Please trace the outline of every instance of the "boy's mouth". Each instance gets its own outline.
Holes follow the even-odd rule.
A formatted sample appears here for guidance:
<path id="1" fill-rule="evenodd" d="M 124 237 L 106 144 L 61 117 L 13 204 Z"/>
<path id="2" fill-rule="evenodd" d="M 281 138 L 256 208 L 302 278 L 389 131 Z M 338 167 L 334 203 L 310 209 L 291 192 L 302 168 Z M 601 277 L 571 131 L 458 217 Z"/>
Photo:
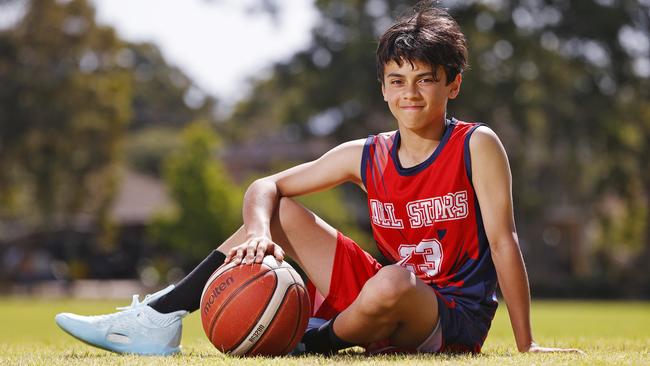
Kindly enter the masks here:
<path id="1" fill-rule="evenodd" d="M 421 105 L 403 105 L 399 107 L 401 108 L 399 109 L 406 110 L 419 110 L 425 107 Z"/>

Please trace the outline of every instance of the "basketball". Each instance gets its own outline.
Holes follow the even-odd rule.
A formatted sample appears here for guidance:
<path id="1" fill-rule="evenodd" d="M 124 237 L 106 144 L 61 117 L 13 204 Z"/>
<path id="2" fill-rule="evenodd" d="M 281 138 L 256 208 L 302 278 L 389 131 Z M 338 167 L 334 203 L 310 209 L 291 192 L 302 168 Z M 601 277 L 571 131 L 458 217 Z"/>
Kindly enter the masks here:
<path id="1" fill-rule="evenodd" d="M 234 355 L 253 356 L 258 355 L 273 356 L 286 355 L 296 346 L 305 331 L 310 316 L 310 303 L 306 288 L 299 274 L 285 261 L 279 262 L 272 256 L 266 256 L 261 263 L 236 265 L 230 263 L 217 269 L 208 280 L 202 293 L 200 307 L 203 329 L 213 345 L 222 352 Z"/>

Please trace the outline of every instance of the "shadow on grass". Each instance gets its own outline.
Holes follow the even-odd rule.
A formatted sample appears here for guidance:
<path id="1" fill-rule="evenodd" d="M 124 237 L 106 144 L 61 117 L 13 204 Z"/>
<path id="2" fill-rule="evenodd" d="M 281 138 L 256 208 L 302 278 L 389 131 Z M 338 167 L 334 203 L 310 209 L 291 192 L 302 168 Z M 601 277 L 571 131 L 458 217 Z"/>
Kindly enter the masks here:
<path id="1" fill-rule="evenodd" d="M 276 360 L 299 361 L 302 359 L 312 359 L 316 358 L 324 360 L 328 363 L 347 362 L 359 362 L 372 360 L 383 361 L 403 361 L 407 359 L 415 361 L 438 360 L 444 361 L 479 360 L 494 357 L 494 355 L 458 353 L 438 353 L 434 354 L 424 353 L 403 353 L 381 354 L 370 355 L 360 348 L 351 348 L 329 356 L 311 354 L 293 355 L 270 357 L 264 356 L 246 357 L 234 356 L 218 353 L 214 354 L 210 352 L 197 352 L 185 353 L 185 355 L 192 356 L 200 356 L 207 355 L 207 358 L 219 358 L 235 360 L 239 359 L 244 360 L 251 359 L 268 360 L 272 359 Z"/>
<path id="2" fill-rule="evenodd" d="M 66 352 L 62 357 L 63 359 L 72 360 L 78 360 L 99 359 L 105 359 L 109 357 L 114 357 L 115 354 L 107 352 L 80 351 L 76 351 L 72 350 L 74 351 Z"/>
<path id="3" fill-rule="evenodd" d="M 203 359 L 223 359 L 234 358 L 233 356 L 229 356 L 218 352 L 202 351 L 181 352 L 174 355 L 164 356 L 148 355 L 126 354 L 113 353 L 109 351 L 95 350 L 83 351 L 73 350 L 66 352 L 61 356 L 63 359 L 72 360 L 106 359 L 111 358 L 123 358 L 121 359 L 136 358 L 149 359 L 154 360 L 158 358 L 163 359 L 169 359 L 193 357 Z"/>
<path id="4" fill-rule="evenodd" d="M 402 353 L 371 355 L 367 354 L 360 348 L 351 348 L 330 356 L 307 354 L 294 356 L 290 355 L 270 357 L 265 356 L 245 357 L 228 355 L 214 350 L 187 350 L 172 356 L 145 356 L 129 354 L 118 354 L 106 351 L 88 351 L 72 350 L 62 355 L 62 359 L 70 361 L 84 361 L 89 362 L 107 360 L 111 358 L 127 359 L 132 358 L 141 359 L 149 359 L 153 362 L 157 359 L 196 359 L 210 361 L 227 361 L 234 362 L 248 360 L 277 360 L 294 361 L 320 359 L 328 363 L 347 362 L 351 363 L 375 360 L 380 361 L 391 361 L 402 362 L 406 360 L 415 361 L 433 361 L 431 360 L 457 362 L 473 360 L 485 360 L 496 357 L 511 356 L 508 352 L 499 352 L 487 354 L 466 354 L 450 353 L 432 354 L 420 353 L 414 354 Z"/>

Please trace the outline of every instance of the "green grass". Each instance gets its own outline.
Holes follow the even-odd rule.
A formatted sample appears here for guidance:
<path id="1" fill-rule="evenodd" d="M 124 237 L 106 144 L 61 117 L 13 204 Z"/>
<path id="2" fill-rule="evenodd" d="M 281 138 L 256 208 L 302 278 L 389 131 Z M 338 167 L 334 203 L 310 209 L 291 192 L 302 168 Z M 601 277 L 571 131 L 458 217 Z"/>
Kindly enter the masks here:
<path id="1" fill-rule="evenodd" d="M 117 306 L 127 304 L 109 301 L 67 300 L 45 300 L 22 298 L 0 298 L 0 365 L 224 365 L 228 364 L 247 365 L 386 365 L 390 364 L 419 365 L 534 365 L 558 364 L 563 365 L 650 365 L 650 303 L 630 302 L 571 302 L 537 301 L 533 304 L 533 323 L 536 339 L 541 345 L 563 347 L 575 347 L 583 349 L 588 355 L 566 354 L 521 354 L 516 351 L 505 307 L 501 304 L 481 355 L 473 356 L 427 355 L 366 357 L 354 351 L 331 358 L 313 357 L 289 358 L 257 358 L 241 359 L 220 354 L 209 343 L 203 333 L 198 313 L 191 314 L 184 322 L 183 354 L 166 358 L 115 355 L 80 343 L 58 329 L 53 320 L 54 314 L 64 311 L 91 314 L 110 312 Z"/>

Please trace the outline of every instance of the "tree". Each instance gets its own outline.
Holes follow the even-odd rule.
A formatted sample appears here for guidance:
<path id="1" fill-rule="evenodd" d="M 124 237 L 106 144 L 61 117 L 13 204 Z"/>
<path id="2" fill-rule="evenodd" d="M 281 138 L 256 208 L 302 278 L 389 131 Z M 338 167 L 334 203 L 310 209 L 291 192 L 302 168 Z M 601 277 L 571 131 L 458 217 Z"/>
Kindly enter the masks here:
<path id="1" fill-rule="evenodd" d="M 130 44 L 120 51 L 120 62 L 126 67 L 130 68 L 133 75 L 133 94 L 132 105 L 133 115 L 128 128 L 133 131 L 139 131 L 143 129 L 153 127 L 158 128 L 162 127 L 180 129 L 192 121 L 199 120 L 214 121 L 217 101 L 203 91 L 180 69 L 167 63 L 156 45 L 148 43 L 141 44 Z"/>
<path id="2" fill-rule="evenodd" d="M 160 242 L 165 243 L 187 254 L 193 259 L 200 259 L 231 235 L 241 224 L 241 204 L 243 197 L 243 191 L 232 182 L 222 164 L 214 158 L 218 142 L 216 135 L 205 122 L 198 122 L 190 125 L 184 129 L 182 147 L 165 160 L 164 178 L 172 198 L 175 202 L 175 207 L 167 212 L 161 213 L 152 226 L 152 234 Z"/>
<path id="3" fill-rule="evenodd" d="M 94 10 L 83 0 L 64 2 L 45 0 L 28 2 L 26 14 L 15 27 L 0 33 L 0 145 L 0 184 L 2 201 L 16 203 L 15 207 L 24 215 L 36 212 L 42 225 L 49 227 L 67 223 L 82 210 L 100 217 L 104 216 L 115 187 L 115 167 L 124 128 L 130 116 L 131 74 L 115 62 L 123 45 L 111 29 L 100 27 L 94 22 Z M 35 212 L 24 207 L 36 207 Z"/>
<path id="4" fill-rule="evenodd" d="M 172 148 L 175 131 L 168 133 L 169 129 L 178 129 L 193 120 L 204 118 L 214 122 L 215 99 L 206 95 L 178 68 L 168 65 L 154 44 L 130 44 L 119 39 L 112 28 L 96 25 L 94 8 L 85 0 L 77 0 L 65 2 L 51 0 L 22 2 L 7 0 L 1 6 L 21 5 L 26 10 L 16 23 L 0 32 L 0 153 L 0 199 L 2 214 L 32 219 L 36 225 L 47 227 L 68 225 L 82 214 L 90 214 L 91 218 L 103 221 L 119 178 L 116 167 L 123 163 L 125 131 L 137 131 L 134 140 L 149 142 L 163 136 L 166 145 Z M 160 141 L 153 141 L 157 146 L 132 147 L 126 152 L 136 159 L 135 167 L 156 175 L 160 170 L 160 161 L 168 149 L 160 147 Z M 158 128 L 156 134 L 141 130 L 152 127 Z"/>

